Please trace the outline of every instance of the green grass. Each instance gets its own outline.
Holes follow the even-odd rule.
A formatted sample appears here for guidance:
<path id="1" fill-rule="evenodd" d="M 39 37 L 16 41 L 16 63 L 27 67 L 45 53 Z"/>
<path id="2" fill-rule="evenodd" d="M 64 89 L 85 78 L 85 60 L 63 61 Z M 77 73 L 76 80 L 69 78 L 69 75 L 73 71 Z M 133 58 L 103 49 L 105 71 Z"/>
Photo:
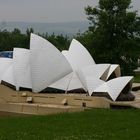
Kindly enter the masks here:
<path id="1" fill-rule="evenodd" d="M 138 76 L 134 76 L 134 82 L 136 83 L 140 83 L 140 75 L 136 75 Z"/>
<path id="2" fill-rule="evenodd" d="M 123 139 L 130 140 L 139 140 L 140 138 L 140 110 L 131 109 L 121 110 L 97 109 L 93 109 L 95 110 L 90 110 L 83 112 L 78 113 L 74 113 L 68 114 L 70 113 L 61 114 L 46 116 L 39 116 L 19 117 L 0 117 L 0 140 L 125 140 Z"/>

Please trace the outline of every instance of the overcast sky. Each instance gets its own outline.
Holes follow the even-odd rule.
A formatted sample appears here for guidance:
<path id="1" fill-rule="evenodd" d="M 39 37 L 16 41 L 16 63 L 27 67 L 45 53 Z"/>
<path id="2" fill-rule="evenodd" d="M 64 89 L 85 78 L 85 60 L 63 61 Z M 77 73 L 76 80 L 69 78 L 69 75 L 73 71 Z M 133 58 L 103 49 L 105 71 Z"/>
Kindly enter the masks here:
<path id="1" fill-rule="evenodd" d="M 95 6 L 98 2 L 98 0 L 0 0 L 0 21 L 16 21 L 35 22 L 60 22 L 79 21 L 86 20 L 86 17 L 84 9 L 87 5 Z M 133 4 L 134 8 L 134 9 L 139 11 L 140 14 L 140 0 L 133 0 L 132 6 Z"/>

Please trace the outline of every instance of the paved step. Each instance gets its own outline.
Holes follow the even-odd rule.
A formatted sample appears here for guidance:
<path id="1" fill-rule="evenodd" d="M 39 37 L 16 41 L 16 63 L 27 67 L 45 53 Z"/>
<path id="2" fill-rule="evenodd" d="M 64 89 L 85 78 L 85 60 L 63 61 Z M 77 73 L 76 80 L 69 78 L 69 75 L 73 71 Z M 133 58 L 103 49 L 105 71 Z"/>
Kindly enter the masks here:
<path id="1" fill-rule="evenodd" d="M 58 113 L 69 112 L 79 112 L 84 110 L 84 108 L 83 107 L 71 106 L 58 105 L 48 104 L 38 104 L 30 103 L 32 104 L 26 103 L 5 103 L 7 104 L 3 103 L 5 104 L 0 104 L 0 111 L 15 113 L 25 114 L 40 115 L 54 114 Z"/>

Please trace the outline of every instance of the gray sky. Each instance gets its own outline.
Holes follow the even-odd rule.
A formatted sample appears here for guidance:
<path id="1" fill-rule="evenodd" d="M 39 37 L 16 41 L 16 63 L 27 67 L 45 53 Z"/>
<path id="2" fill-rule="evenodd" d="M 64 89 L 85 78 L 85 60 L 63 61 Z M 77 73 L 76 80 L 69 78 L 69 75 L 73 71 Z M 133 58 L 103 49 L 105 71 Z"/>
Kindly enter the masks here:
<path id="1" fill-rule="evenodd" d="M 86 17 L 84 9 L 87 5 L 95 6 L 98 2 L 98 0 L 0 0 L 0 21 L 16 21 L 35 22 L 62 22 L 77 21 L 86 20 Z M 133 0 L 134 9 L 139 11 L 140 14 L 140 0 Z"/>

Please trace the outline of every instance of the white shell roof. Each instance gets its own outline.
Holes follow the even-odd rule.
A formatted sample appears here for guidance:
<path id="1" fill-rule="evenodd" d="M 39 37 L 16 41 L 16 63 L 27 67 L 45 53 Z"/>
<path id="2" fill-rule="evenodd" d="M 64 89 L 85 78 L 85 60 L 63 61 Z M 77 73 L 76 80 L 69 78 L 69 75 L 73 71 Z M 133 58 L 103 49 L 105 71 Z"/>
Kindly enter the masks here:
<path id="1" fill-rule="evenodd" d="M 105 83 L 105 81 L 98 79 L 96 79 L 92 76 L 93 77 L 89 76 L 91 77 L 86 77 L 86 80 L 88 92 L 90 96 L 92 95 L 93 91 L 104 83 Z"/>
<path id="2" fill-rule="evenodd" d="M 48 87 L 59 89 L 66 91 L 68 88 L 70 81 L 72 77 L 73 73 L 71 73 L 67 75 L 61 79 L 55 82 Z"/>
<path id="3" fill-rule="evenodd" d="M 90 54 L 86 48 L 79 42 L 77 40 L 73 39 L 70 46 L 69 51 L 66 50 L 62 51 L 63 56 L 64 55 L 71 65 L 74 71 L 75 70 L 77 71 L 79 69 L 90 66 L 95 64 L 95 62 Z M 120 69 L 119 65 L 114 64 L 110 66 L 110 67 L 105 73 L 101 79 L 105 80 L 104 81 L 108 80 L 109 77 L 114 71 L 116 75 L 116 77 L 120 77 L 121 75 Z"/>
<path id="4" fill-rule="evenodd" d="M 0 79 L 0 83 L 2 78 L 2 77 L 5 72 L 8 68 L 8 66 L 9 68 L 11 64 L 12 65 L 13 60 L 9 58 L 0 58 L 0 74 L 1 72 Z"/>
<path id="5" fill-rule="evenodd" d="M 73 74 L 70 82 L 68 87 L 67 91 L 78 89 L 82 89 L 86 91 L 88 91 L 86 89 L 80 80 L 76 72 L 73 72 Z"/>
<path id="6" fill-rule="evenodd" d="M 111 75 L 114 71 L 116 75 L 118 77 L 122 76 L 121 75 L 120 68 L 120 66 L 116 64 L 112 64 L 110 67 L 107 77 L 107 80 Z"/>
<path id="7" fill-rule="evenodd" d="M 19 87 L 30 88 L 32 89 L 31 78 L 30 63 L 30 50 L 19 48 L 14 48 L 13 55 L 14 72 L 15 83 L 16 85 L 16 89 L 19 90 Z"/>
<path id="8" fill-rule="evenodd" d="M 96 64 L 91 56 L 84 46 L 74 39 L 73 40 L 70 46 L 69 51 L 63 51 L 62 53 L 48 41 L 34 34 L 31 34 L 30 46 L 30 50 L 18 48 L 14 48 L 13 59 L 7 58 L 0 58 L 0 73 L 4 73 L 0 77 L 0 81 L 2 80 L 15 86 L 17 90 L 21 87 L 30 88 L 35 92 L 39 92 L 43 90 L 48 87 L 56 88 L 67 91 L 78 89 L 83 89 L 91 95 L 95 92 L 104 92 L 109 94 L 111 98 L 115 101 L 119 95 L 128 83 L 132 81 L 133 77 L 129 76 L 125 77 L 120 77 L 120 69 L 119 65 L 101 64 Z M 105 82 L 113 72 L 119 77 L 111 80 L 107 82 Z"/>
<path id="9" fill-rule="evenodd" d="M 65 50 L 63 50 L 62 53 L 70 64 L 73 70 L 75 70 L 77 67 L 75 63 L 75 61 L 73 57 L 71 55 L 69 51 Z"/>
<path id="10" fill-rule="evenodd" d="M 78 76 L 81 82 L 84 86 L 88 92 L 89 94 L 90 96 L 96 87 L 97 89 L 97 86 L 100 86 L 103 82 L 104 81 L 100 79 L 103 77 L 106 77 L 107 75 L 108 69 L 109 71 L 110 64 L 95 64 L 97 65 L 93 65 L 83 68 L 84 69 L 79 69 L 77 73 L 78 73 Z"/>
<path id="11" fill-rule="evenodd" d="M 50 87 L 63 90 L 68 91 L 78 89 L 82 89 L 86 91 L 86 90 L 79 79 L 76 73 L 74 72 L 71 73 L 67 75 L 61 79 L 53 83 L 53 84 L 48 87 Z"/>
<path id="12" fill-rule="evenodd" d="M 90 77 L 91 76 L 95 78 L 93 79 L 99 79 L 104 76 L 105 78 L 107 76 L 107 72 L 105 71 L 108 71 L 110 67 L 110 64 L 95 64 L 97 65 L 92 65 L 82 68 L 84 69 L 80 69 L 77 71 L 81 73 L 82 74 L 83 74 L 84 77 Z M 104 75 L 105 73 L 105 77 Z"/>
<path id="13" fill-rule="evenodd" d="M 78 41 L 74 39 L 73 39 L 70 45 L 69 50 L 68 52 L 64 51 L 62 52 L 65 56 L 71 65 L 73 69 L 73 70 L 77 70 L 77 69 L 85 67 L 91 65 L 95 64 L 95 62 L 90 54 L 84 46 Z"/>
<path id="14" fill-rule="evenodd" d="M 108 93 L 114 102 L 116 100 L 119 95 L 125 87 L 129 82 L 132 82 L 133 77 L 131 76 L 127 76 L 125 77 L 121 77 L 113 79 L 107 82 L 106 82 L 94 90 L 94 92 L 101 92 Z"/>
<path id="15" fill-rule="evenodd" d="M 4 73 L 2 77 L 2 80 L 14 86 L 15 86 L 15 82 L 13 72 L 14 74 L 13 66 L 13 62 L 7 69 Z"/>
<path id="16" fill-rule="evenodd" d="M 55 47 L 49 42 L 41 37 L 38 36 L 34 34 L 31 34 L 30 44 L 31 56 L 31 74 L 32 84 L 32 88 L 34 92 L 39 92 L 49 86 L 56 81 L 57 81 L 73 71 L 70 65 L 66 59 L 59 50 Z"/>

